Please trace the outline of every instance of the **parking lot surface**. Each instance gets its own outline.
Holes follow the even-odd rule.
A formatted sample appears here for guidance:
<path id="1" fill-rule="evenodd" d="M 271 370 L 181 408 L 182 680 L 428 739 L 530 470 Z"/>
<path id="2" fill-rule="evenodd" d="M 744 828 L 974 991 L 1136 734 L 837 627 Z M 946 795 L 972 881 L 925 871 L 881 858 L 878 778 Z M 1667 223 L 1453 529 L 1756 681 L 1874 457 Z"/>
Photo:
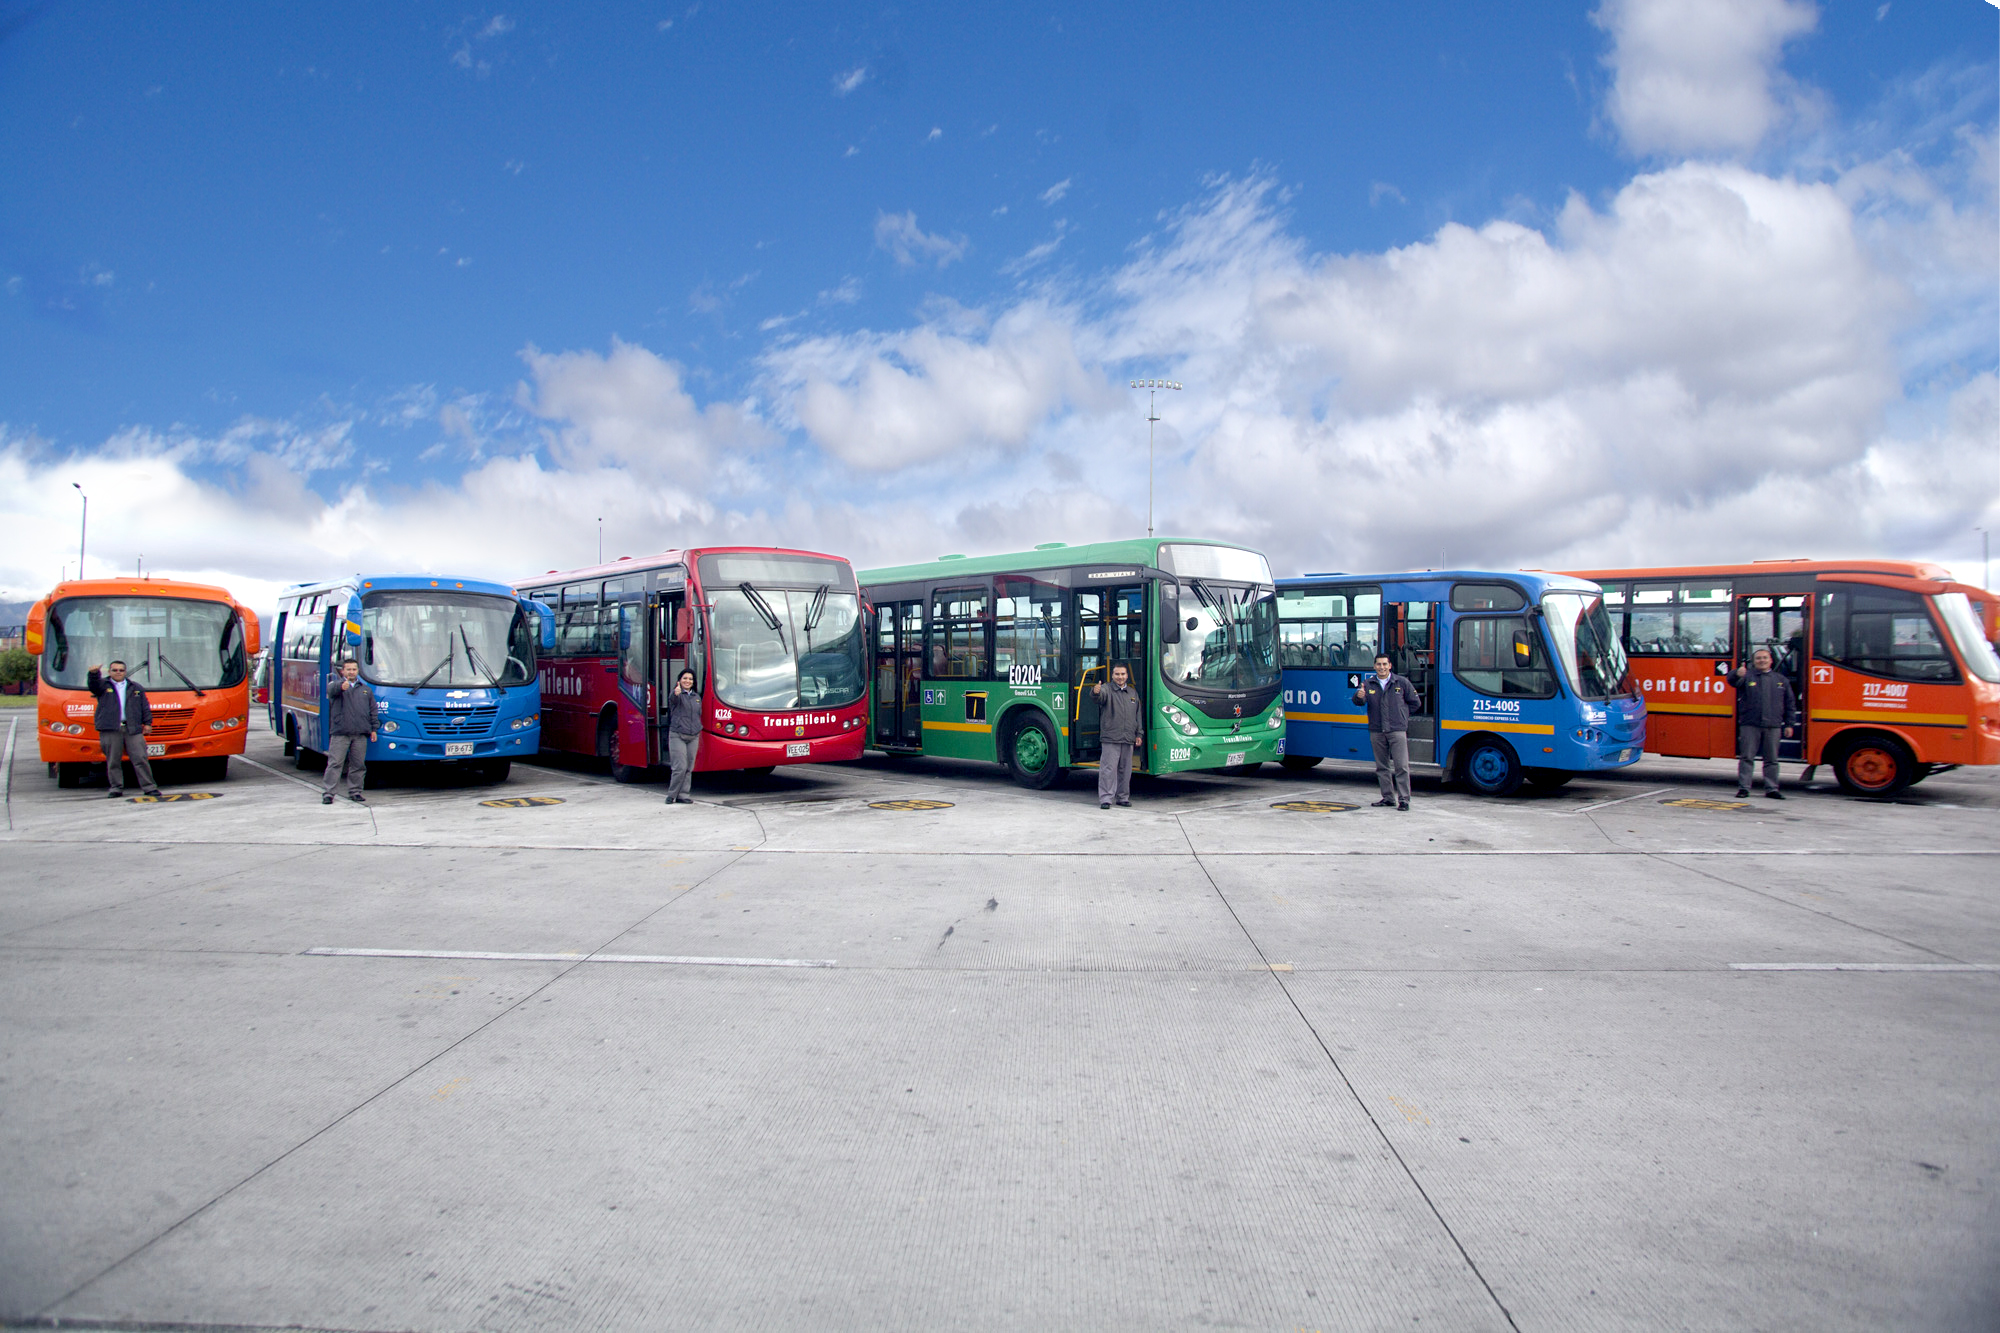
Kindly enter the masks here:
<path id="1" fill-rule="evenodd" d="M 0 844 L 0 1322 L 20 1326 L 481 1330 L 711 1328 L 1994 1329 L 2000 1312 L 2000 773 L 1944 772 L 1888 803 L 1851 800 L 1824 779 L 1785 802 L 1733 800 L 1733 765 L 1654 760 L 1550 794 L 1480 800 L 1420 779 L 1410 813 L 1379 810 L 1365 769 L 1139 780 L 1131 810 L 1098 811 L 1087 773 L 1050 792 L 1020 791 L 990 766 L 883 759 L 697 782 L 693 807 L 583 768 L 519 765 L 499 788 L 406 778 L 329 808 L 265 735 L 221 782 L 156 805 L 55 788 L 22 728 Z"/>

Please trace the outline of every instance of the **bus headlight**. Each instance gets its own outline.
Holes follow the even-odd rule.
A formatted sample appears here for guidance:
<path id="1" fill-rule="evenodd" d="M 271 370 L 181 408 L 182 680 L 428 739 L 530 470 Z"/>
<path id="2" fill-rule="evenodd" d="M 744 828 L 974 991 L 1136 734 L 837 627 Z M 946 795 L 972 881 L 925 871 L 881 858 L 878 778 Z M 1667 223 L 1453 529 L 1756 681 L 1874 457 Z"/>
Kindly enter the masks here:
<path id="1" fill-rule="evenodd" d="M 64 724 L 59 721 L 53 721 L 48 724 L 53 733 L 60 734 L 64 733 Z"/>
<path id="2" fill-rule="evenodd" d="M 83 734 L 84 729 L 81 724 L 71 723 L 66 728 L 67 734 L 75 736 Z"/>
<path id="3" fill-rule="evenodd" d="M 384 732 L 394 733 L 400 730 L 400 724 L 394 720 L 388 720 L 381 722 L 379 729 Z"/>
<path id="4" fill-rule="evenodd" d="M 1270 728 L 1275 729 L 1283 727 L 1285 723 L 1285 715 L 1283 709 L 1280 707 L 1275 710 L 1266 725 Z"/>
<path id="5" fill-rule="evenodd" d="M 1173 704 L 1162 704 L 1161 711 L 1171 723 L 1185 735 L 1193 736 L 1198 734 L 1198 729 L 1185 712 Z"/>

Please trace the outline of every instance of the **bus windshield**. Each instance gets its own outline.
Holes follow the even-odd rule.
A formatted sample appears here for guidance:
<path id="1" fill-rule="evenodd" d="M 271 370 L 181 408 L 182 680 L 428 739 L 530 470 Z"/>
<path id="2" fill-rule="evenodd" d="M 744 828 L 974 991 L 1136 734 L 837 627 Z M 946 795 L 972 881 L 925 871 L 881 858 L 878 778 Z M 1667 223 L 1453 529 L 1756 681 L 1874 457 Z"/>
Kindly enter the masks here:
<path id="1" fill-rule="evenodd" d="M 524 607 L 514 599 L 492 594 L 411 589 L 369 592 L 363 597 L 361 671 L 370 682 L 386 686 L 499 687 L 526 685 L 535 677 L 535 640 Z"/>
<path id="2" fill-rule="evenodd" d="M 1277 604 L 1273 586 L 1228 584 L 1191 576 L 1182 582 L 1180 600 L 1183 628 L 1179 642 L 1162 649 L 1162 674 L 1170 686 L 1176 689 L 1243 691 L 1274 687 L 1283 676 L 1277 650 Z"/>
<path id="3" fill-rule="evenodd" d="M 844 706 L 863 697 L 863 639 L 857 595 L 823 585 L 812 590 L 760 589 L 748 583 L 717 589 L 711 592 L 712 680 L 717 698 L 731 706 L 756 712 Z"/>
<path id="4" fill-rule="evenodd" d="M 2000 658 L 1985 638 L 1978 617 L 1965 593 L 1949 592 L 1935 596 L 1934 600 L 1968 669 L 1982 680 L 2000 684 Z"/>
<path id="5" fill-rule="evenodd" d="M 244 681 L 247 669 L 241 620 L 231 605 L 219 602 L 139 596 L 64 598 L 48 610 L 42 678 L 53 687 L 83 689 L 90 669 L 119 659 L 127 665 L 127 677 L 155 691 L 200 690 L 232 686 Z"/>
<path id="6" fill-rule="evenodd" d="M 1607 612 L 1601 594 L 1578 591 L 1547 592 L 1542 600 L 1545 621 L 1569 682 L 1580 698 L 1599 700 L 1632 692 L 1627 672 L 1628 658 Z"/>

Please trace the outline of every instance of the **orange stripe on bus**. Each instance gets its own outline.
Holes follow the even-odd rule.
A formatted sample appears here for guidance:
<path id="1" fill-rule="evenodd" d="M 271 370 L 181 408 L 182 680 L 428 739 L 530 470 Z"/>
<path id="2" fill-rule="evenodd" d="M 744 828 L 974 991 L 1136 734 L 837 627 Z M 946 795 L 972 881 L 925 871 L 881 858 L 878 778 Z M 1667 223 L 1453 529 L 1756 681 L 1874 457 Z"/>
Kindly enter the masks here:
<path id="1" fill-rule="evenodd" d="M 1968 724 L 1968 716 L 1962 715 L 1913 713 L 1887 709 L 1858 711 L 1813 709 L 1810 713 L 1811 720 L 1886 722 L 1903 722 L 1915 725 L 1940 725 L 1964 727 Z"/>

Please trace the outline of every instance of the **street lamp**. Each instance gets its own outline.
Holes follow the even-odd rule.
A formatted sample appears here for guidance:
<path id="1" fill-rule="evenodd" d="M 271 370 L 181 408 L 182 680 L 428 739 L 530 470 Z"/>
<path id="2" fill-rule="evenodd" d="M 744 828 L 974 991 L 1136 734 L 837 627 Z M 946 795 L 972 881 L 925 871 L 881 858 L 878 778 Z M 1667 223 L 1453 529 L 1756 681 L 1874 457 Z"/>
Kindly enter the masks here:
<path id="1" fill-rule="evenodd" d="M 1149 389 L 1149 414 L 1148 493 L 1147 534 L 1150 539 L 1153 535 L 1154 483 L 1153 479 L 1154 429 L 1159 419 L 1156 409 L 1156 393 L 1165 390 L 1179 391 L 1184 387 L 1180 382 L 1160 379 L 1130 380 L 1130 386 L 1135 389 L 1143 387 Z"/>
<path id="2" fill-rule="evenodd" d="M 78 577 L 80 581 L 84 576 L 84 564 L 85 550 L 87 543 L 87 523 L 88 501 L 87 493 L 83 491 L 80 483 L 72 483 L 73 488 L 77 489 L 82 499 L 82 517 L 80 533 Z"/>

